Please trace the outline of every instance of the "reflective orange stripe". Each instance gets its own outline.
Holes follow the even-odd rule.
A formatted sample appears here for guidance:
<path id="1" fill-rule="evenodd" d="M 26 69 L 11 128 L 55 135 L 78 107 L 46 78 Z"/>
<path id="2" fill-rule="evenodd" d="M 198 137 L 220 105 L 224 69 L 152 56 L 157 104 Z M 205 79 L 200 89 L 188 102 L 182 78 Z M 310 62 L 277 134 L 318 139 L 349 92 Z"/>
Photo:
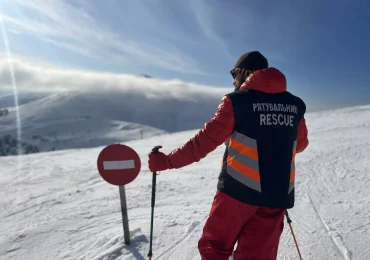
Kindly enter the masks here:
<path id="1" fill-rule="evenodd" d="M 257 149 L 252 148 L 245 145 L 239 142 L 232 138 L 230 138 L 230 141 L 229 146 L 231 147 L 240 153 L 255 160 L 258 160 L 258 153 Z"/>
<path id="2" fill-rule="evenodd" d="M 295 168 L 291 171 L 290 176 L 290 183 L 292 183 L 294 181 L 295 177 Z"/>
<path id="3" fill-rule="evenodd" d="M 291 171 L 290 176 L 290 183 L 292 183 L 294 181 L 295 177 L 295 166 L 294 169 Z M 293 154 L 292 159 L 292 163 L 293 163 L 295 159 L 296 151 L 294 151 Z"/>
<path id="4" fill-rule="evenodd" d="M 228 156 L 227 162 L 230 167 L 231 167 L 240 173 L 246 176 L 255 181 L 260 182 L 260 176 L 259 172 L 254 170 L 247 166 L 239 162 L 232 157 L 230 156 Z"/>

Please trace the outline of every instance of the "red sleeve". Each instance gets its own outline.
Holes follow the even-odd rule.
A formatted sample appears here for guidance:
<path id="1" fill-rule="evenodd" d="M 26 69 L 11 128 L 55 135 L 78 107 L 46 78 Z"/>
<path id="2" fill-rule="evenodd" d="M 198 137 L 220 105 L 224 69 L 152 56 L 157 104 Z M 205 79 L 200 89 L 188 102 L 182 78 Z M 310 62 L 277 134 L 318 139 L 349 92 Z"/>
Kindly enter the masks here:
<path id="1" fill-rule="evenodd" d="M 296 152 L 299 153 L 304 151 L 308 145 L 309 144 L 308 137 L 308 132 L 305 121 L 305 118 L 303 117 L 298 127 L 298 132 L 297 145 Z"/>
<path id="2" fill-rule="evenodd" d="M 216 112 L 213 118 L 205 124 L 204 128 L 202 129 L 182 147 L 174 150 L 168 156 L 170 163 L 173 168 L 180 168 L 198 161 L 214 150 L 228 138 L 233 132 L 235 123 L 232 104 L 231 100 L 228 96 L 224 96 L 220 103 Z"/>

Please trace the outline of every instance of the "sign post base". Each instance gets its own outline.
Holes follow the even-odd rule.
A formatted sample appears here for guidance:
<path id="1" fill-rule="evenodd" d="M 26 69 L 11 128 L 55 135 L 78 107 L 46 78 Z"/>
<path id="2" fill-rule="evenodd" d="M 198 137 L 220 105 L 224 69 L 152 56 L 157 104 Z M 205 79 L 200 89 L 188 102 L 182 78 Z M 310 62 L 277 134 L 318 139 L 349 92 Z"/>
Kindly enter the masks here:
<path id="1" fill-rule="evenodd" d="M 121 207 L 122 219 L 124 235 L 124 240 L 126 245 L 129 245 L 130 243 L 130 236 L 129 225 L 127 209 L 126 197 L 125 188 L 124 186 L 119 186 L 120 197 Z"/>

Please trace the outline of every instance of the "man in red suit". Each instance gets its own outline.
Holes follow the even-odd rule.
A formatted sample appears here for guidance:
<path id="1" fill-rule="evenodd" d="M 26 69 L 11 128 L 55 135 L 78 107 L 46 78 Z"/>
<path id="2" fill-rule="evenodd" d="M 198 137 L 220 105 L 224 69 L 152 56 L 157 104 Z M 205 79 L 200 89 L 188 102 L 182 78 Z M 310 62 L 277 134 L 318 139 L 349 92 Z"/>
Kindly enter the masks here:
<path id="1" fill-rule="evenodd" d="M 176 149 L 167 155 L 161 152 L 149 154 L 148 166 L 151 171 L 162 171 L 175 168 L 177 169 L 199 161 L 223 143 L 226 145 L 222 169 L 219 176 L 216 195 L 214 199 L 209 217 L 206 222 L 198 246 L 202 260 L 224 260 L 229 259 L 237 241 L 237 246 L 233 259 L 276 260 L 280 237 L 284 226 L 284 216 L 285 210 L 294 207 L 295 177 L 295 155 L 305 150 L 308 145 L 307 129 L 304 116 L 306 109 L 305 103 L 298 97 L 287 91 L 286 78 L 278 69 L 268 66 L 268 61 L 260 52 L 254 51 L 243 54 L 236 63 L 231 73 L 234 79 L 234 91 L 223 97 L 214 116 L 197 134 L 181 147 Z"/>

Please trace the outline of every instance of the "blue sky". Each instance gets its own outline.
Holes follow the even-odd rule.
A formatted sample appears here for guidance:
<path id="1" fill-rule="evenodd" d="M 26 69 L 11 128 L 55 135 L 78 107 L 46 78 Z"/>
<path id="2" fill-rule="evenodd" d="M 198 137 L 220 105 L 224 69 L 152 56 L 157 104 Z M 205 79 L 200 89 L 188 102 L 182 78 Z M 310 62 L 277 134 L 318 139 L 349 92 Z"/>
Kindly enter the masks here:
<path id="1" fill-rule="evenodd" d="M 258 50 L 268 58 L 270 65 L 279 69 L 287 76 L 289 90 L 299 95 L 312 106 L 334 107 L 370 103 L 370 21 L 368 17 L 370 6 L 367 1 L 346 1 L 342 0 L 322 1 L 311 1 L 193 0 L 108 0 L 104 1 L 92 0 L 61 0 L 55 1 L 1 0 L 2 21 L 6 32 L 12 54 L 25 56 L 67 67 L 82 68 L 97 71 L 108 71 L 117 73 L 148 74 L 157 77 L 170 79 L 175 78 L 188 82 L 232 88 L 232 78 L 228 73 L 240 55 L 247 51 Z M 4 53 L 6 49 L 3 41 L 0 41 L 0 51 Z"/>

